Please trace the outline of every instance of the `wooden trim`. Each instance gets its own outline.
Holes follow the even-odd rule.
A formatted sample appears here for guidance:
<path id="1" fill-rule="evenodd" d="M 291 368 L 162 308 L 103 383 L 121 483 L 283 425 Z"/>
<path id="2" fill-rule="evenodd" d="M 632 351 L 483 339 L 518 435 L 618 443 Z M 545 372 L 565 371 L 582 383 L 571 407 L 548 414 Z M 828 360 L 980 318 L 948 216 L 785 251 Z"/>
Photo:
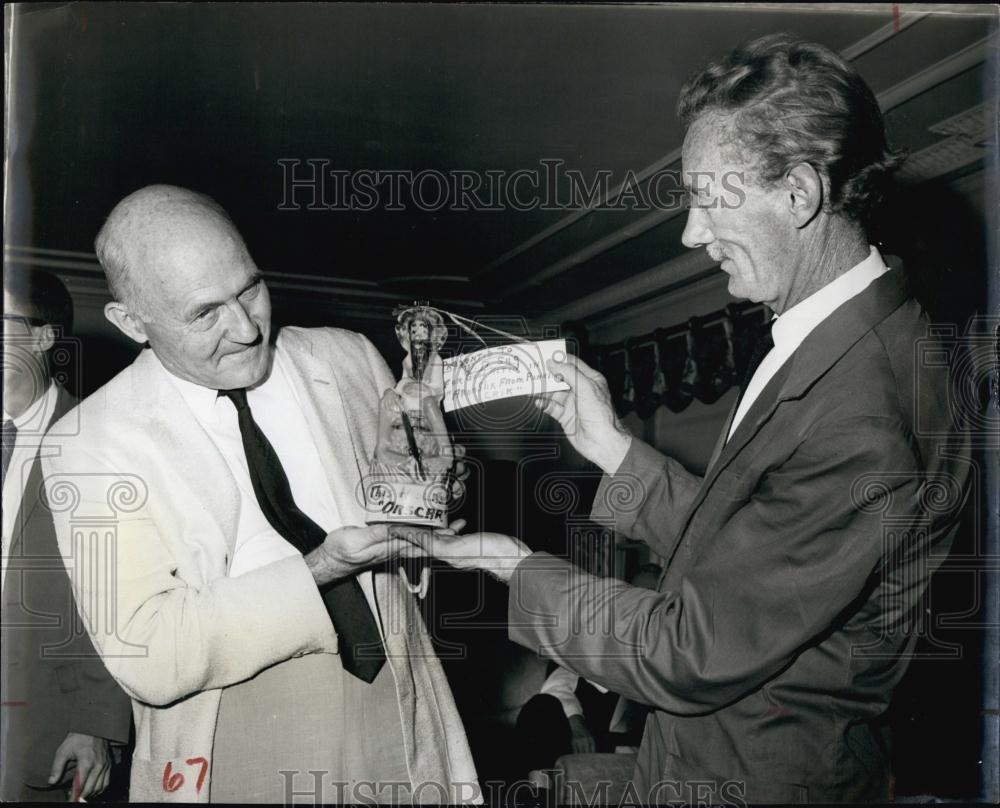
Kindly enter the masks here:
<path id="1" fill-rule="evenodd" d="M 937 62 L 905 80 L 884 91 L 877 96 L 881 110 L 885 113 L 909 101 L 967 70 L 987 60 L 990 51 L 996 51 L 998 44 L 998 35 L 992 35 L 976 42 Z"/>
<path id="2" fill-rule="evenodd" d="M 100 290 L 106 297 L 108 293 L 103 271 L 95 255 L 91 253 L 12 245 L 4 247 L 4 262 L 53 270 L 73 289 L 85 290 L 89 294 L 93 294 Z M 372 281 L 337 278 L 328 279 L 309 275 L 281 273 L 263 271 L 270 292 L 283 296 L 304 292 L 333 297 L 381 301 L 390 308 L 403 299 L 398 293 L 378 291 L 378 284 Z M 436 303 L 463 309 L 484 309 L 485 305 L 481 301 L 436 298 Z"/>
<path id="3" fill-rule="evenodd" d="M 673 291 L 709 275 L 721 273 L 716 264 L 703 250 L 692 250 L 631 277 L 579 299 L 569 304 L 548 311 L 532 319 L 537 322 L 562 323 L 571 320 L 586 321 L 599 315 L 608 314 L 649 298 Z"/>

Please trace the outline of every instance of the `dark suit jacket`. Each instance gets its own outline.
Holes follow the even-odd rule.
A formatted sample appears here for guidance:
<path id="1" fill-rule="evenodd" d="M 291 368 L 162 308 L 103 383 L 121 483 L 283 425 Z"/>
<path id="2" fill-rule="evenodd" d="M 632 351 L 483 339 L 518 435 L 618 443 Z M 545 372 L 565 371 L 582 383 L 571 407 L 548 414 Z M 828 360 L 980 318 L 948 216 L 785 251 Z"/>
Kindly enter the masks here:
<path id="1" fill-rule="evenodd" d="M 652 705 L 635 773 L 639 797 L 648 800 L 849 801 L 886 798 L 888 753 L 878 724 L 921 629 L 921 600 L 930 576 L 948 550 L 968 488 L 970 466 L 966 436 L 955 431 L 946 370 L 939 354 L 928 353 L 927 319 L 906 292 L 902 270 L 888 272 L 818 326 L 772 379 L 702 479 L 636 440 L 615 476 L 603 478 L 592 517 L 644 541 L 669 560 L 658 593 L 594 578 L 547 554 L 535 553 L 519 565 L 512 580 L 509 607 L 510 637 L 617 692 Z"/>
<path id="2" fill-rule="evenodd" d="M 23 784 L 45 788 L 55 751 L 71 730 L 127 744 L 130 724 L 130 702 L 106 670 L 80 624 L 69 581 L 56 541 L 51 514 L 45 503 L 40 464 L 37 457 L 31 467 L 12 539 L 3 591 L 3 634 L 0 658 L 2 681 L 2 744 L 0 748 L 0 798 L 15 799 Z M 60 387 L 53 424 L 74 406 L 76 401 Z"/>

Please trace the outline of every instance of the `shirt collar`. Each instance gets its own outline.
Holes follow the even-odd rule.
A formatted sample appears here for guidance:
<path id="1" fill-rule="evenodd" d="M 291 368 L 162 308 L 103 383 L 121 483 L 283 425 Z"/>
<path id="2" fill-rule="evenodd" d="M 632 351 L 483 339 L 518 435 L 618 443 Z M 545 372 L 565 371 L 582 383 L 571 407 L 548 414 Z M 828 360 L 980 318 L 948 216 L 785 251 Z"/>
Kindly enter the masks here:
<path id="1" fill-rule="evenodd" d="M 198 420 L 203 422 L 211 418 L 218 395 L 218 391 L 181 378 L 171 373 L 153 353 L 156 363 L 170 380 L 193 412 Z"/>
<path id="2" fill-rule="evenodd" d="M 199 420 L 206 423 L 212 417 L 219 395 L 219 390 L 202 386 L 188 380 L 182 379 L 169 372 L 154 354 L 157 364 L 169 378 Z M 266 384 L 278 371 L 280 364 L 277 350 L 272 350 L 272 370 L 266 380 L 256 387 L 247 391 L 253 398 L 253 392 Z"/>
<path id="3" fill-rule="evenodd" d="M 44 394 L 38 398 L 19 416 L 11 418 L 4 409 L 3 416 L 4 421 L 11 420 L 19 431 L 23 431 L 30 426 L 29 431 L 40 434 L 46 429 L 55 409 L 58 393 L 54 381 L 50 381 L 49 386 Z"/>
<path id="4" fill-rule="evenodd" d="M 877 249 L 871 245 L 869 255 L 862 261 L 776 318 L 773 323 L 772 334 L 775 347 L 787 353 L 795 350 L 812 330 L 844 303 L 863 291 L 877 278 L 889 270 Z"/>

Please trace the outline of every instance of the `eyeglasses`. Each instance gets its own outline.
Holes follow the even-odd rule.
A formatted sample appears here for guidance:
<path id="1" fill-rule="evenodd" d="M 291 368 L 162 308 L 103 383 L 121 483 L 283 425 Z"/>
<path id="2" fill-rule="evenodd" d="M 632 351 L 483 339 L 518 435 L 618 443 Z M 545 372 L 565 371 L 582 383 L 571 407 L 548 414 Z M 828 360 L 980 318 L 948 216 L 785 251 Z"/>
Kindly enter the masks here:
<path id="1" fill-rule="evenodd" d="M 2 317 L 4 321 L 9 321 L 18 322 L 28 326 L 33 326 L 37 327 L 47 325 L 46 321 L 40 318 L 21 315 L 4 313 Z"/>

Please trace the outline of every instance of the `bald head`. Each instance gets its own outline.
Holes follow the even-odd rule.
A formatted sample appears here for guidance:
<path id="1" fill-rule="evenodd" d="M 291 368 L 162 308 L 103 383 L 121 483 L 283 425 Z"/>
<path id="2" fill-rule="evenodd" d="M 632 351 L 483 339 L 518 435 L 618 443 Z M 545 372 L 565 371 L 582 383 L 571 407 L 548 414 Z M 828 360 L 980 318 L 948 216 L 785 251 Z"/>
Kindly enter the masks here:
<path id="1" fill-rule="evenodd" d="M 150 347 L 165 368 L 175 376 L 215 390 L 250 387 L 266 376 L 270 366 L 270 299 L 263 279 L 237 230 L 225 212 L 210 198 L 183 188 L 159 185 L 144 188 L 123 199 L 112 211 L 94 243 L 115 299 L 105 306 L 105 317 L 128 337 Z"/>
<path id="2" fill-rule="evenodd" d="M 136 312 L 144 310 L 144 299 L 156 286 L 156 278 L 163 270 L 163 256 L 171 251 L 193 246 L 207 239 L 226 239 L 242 244 L 242 239 L 226 212 L 210 197 L 181 187 L 166 185 L 150 185 L 136 191 L 121 200 L 110 213 L 95 240 L 95 251 L 104 270 L 113 297 Z"/>

